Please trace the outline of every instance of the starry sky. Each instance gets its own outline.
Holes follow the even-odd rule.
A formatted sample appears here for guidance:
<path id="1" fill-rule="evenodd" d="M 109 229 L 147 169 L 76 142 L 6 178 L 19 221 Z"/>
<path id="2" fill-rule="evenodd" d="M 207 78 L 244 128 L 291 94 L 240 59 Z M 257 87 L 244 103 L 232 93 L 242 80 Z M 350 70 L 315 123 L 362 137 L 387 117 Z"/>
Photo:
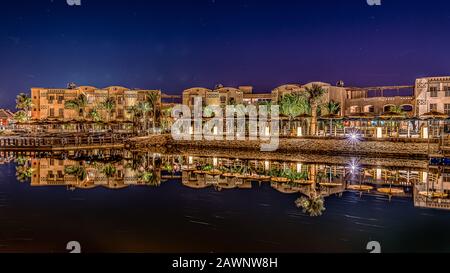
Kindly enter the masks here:
<path id="1" fill-rule="evenodd" d="M 168 94 L 179 94 L 183 89 L 195 86 L 213 87 L 217 82 L 230 86 L 253 85 L 256 92 L 266 92 L 281 84 L 320 81 L 334 83 L 342 79 L 347 85 L 358 86 L 412 84 L 416 77 L 427 76 L 450 75 L 450 0 L 381 0 L 381 6 L 369 6 L 365 0 L 198 0 L 81 0 L 81 6 L 69 6 L 65 0 L 2 0 L 0 9 L 0 107 L 14 108 L 14 96 L 20 92 L 29 92 L 30 87 L 65 87 L 69 82 L 100 87 L 119 85 L 135 88 L 161 89 Z"/>

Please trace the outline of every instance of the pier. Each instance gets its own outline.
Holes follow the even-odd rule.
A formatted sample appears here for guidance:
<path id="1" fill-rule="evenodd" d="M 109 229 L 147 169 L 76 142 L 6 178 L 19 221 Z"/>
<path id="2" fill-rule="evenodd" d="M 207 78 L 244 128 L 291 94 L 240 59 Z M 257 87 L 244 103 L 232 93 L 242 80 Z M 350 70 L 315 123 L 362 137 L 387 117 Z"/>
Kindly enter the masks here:
<path id="1" fill-rule="evenodd" d="M 85 149 L 96 149 L 100 148 L 104 149 L 115 148 L 121 148 L 125 147 L 125 141 L 130 137 L 130 133 L 99 133 L 95 134 L 48 134 L 32 135 L 10 136 L 4 136 L 0 137 L 0 150 L 19 151 L 25 151 L 29 150 L 38 151 L 55 151 Z"/>

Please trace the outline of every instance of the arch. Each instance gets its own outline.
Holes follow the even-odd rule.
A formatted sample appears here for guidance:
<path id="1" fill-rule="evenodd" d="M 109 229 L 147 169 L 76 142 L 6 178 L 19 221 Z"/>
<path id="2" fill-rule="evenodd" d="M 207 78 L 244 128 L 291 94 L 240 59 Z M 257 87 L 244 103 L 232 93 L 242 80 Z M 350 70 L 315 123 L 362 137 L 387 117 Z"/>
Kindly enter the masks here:
<path id="1" fill-rule="evenodd" d="M 365 105 L 363 108 L 364 112 L 367 113 L 373 113 L 375 112 L 375 108 L 374 105 Z"/>
<path id="2" fill-rule="evenodd" d="M 78 89 L 85 92 L 89 91 L 93 91 L 97 89 L 98 89 L 98 88 L 91 86 L 79 86 Z"/>
<path id="3" fill-rule="evenodd" d="M 412 112 L 414 110 L 414 106 L 411 104 L 403 104 L 400 106 L 403 111 L 406 112 Z"/>
<path id="4" fill-rule="evenodd" d="M 361 111 L 361 107 L 357 105 L 353 105 L 355 106 L 350 106 L 350 113 L 360 113 Z"/>
<path id="5" fill-rule="evenodd" d="M 383 112 L 387 112 L 391 110 L 389 109 L 393 106 L 395 106 L 395 104 L 387 104 L 383 106 Z"/>
<path id="6" fill-rule="evenodd" d="M 294 92 L 303 91 L 303 89 L 301 85 L 299 84 L 284 84 L 286 85 L 282 85 L 277 87 L 272 91 L 285 92 Z"/>
<path id="7" fill-rule="evenodd" d="M 103 89 L 106 90 L 111 93 L 121 92 L 125 91 L 129 91 L 131 89 L 121 86 L 110 86 Z"/>
<path id="8" fill-rule="evenodd" d="M 208 93 L 213 91 L 210 89 L 199 87 L 192 87 L 194 88 L 190 88 L 183 91 L 183 95 L 186 96 L 190 96 L 188 97 L 195 96 L 206 96 L 207 92 Z"/>
<path id="9" fill-rule="evenodd" d="M 224 87 L 214 90 L 216 92 L 223 93 L 227 93 L 231 91 L 237 92 L 241 92 L 241 93 L 243 92 L 239 89 L 232 87 Z"/>
<path id="10" fill-rule="evenodd" d="M 307 87 L 311 88 L 313 85 L 317 85 L 322 87 L 326 87 L 331 86 L 331 84 L 323 82 L 312 82 L 308 83 L 304 85 L 303 86 L 303 87 Z"/>

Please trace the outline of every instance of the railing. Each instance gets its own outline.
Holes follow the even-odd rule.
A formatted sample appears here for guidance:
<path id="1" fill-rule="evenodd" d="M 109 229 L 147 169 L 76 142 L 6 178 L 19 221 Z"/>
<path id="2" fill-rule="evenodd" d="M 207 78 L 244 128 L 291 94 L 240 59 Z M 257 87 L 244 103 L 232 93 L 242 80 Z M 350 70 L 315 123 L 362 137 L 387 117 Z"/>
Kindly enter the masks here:
<path id="1" fill-rule="evenodd" d="M 103 135 L 83 135 L 63 136 L 59 137 L 55 136 L 24 136 L 4 137 L 0 137 L 0 148 L 40 148 L 63 147 L 74 146 L 78 147 L 83 146 L 98 146 L 114 144 L 119 144 L 123 143 L 130 137 L 126 134 L 111 134 L 107 135 L 105 134 Z"/>

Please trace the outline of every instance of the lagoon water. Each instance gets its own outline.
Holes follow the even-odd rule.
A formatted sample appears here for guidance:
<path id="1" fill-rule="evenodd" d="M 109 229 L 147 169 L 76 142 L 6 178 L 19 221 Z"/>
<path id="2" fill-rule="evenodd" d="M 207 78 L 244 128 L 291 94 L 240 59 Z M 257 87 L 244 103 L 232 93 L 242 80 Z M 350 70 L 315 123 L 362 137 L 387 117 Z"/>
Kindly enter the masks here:
<path id="1" fill-rule="evenodd" d="M 16 167 L 19 163 L 12 161 L 0 165 L 0 252 L 68 252 L 65 245 L 70 241 L 79 241 L 83 252 L 369 252 L 366 248 L 368 241 L 379 241 L 383 252 L 450 252 L 450 210 L 414 207 L 413 187 L 405 186 L 405 195 L 390 197 L 372 192 L 343 191 L 325 197 L 325 210 L 321 216 L 310 217 L 294 204 L 300 192 L 287 193 L 276 190 L 270 182 L 248 181 L 245 187 L 230 187 L 204 186 L 191 187 L 182 182 L 182 177 L 166 178 L 159 186 L 133 185 L 115 188 L 100 186 L 83 188 L 70 186 L 67 182 L 39 184 L 39 174 L 49 161 L 39 162 L 46 159 L 29 159 L 36 167 L 36 161 L 41 165 L 33 173 L 38 180 L 37 184 L 29 180 L 20 183 L 16 177 Z M 125 164 L 121 161 L 113 164 Z"/>

